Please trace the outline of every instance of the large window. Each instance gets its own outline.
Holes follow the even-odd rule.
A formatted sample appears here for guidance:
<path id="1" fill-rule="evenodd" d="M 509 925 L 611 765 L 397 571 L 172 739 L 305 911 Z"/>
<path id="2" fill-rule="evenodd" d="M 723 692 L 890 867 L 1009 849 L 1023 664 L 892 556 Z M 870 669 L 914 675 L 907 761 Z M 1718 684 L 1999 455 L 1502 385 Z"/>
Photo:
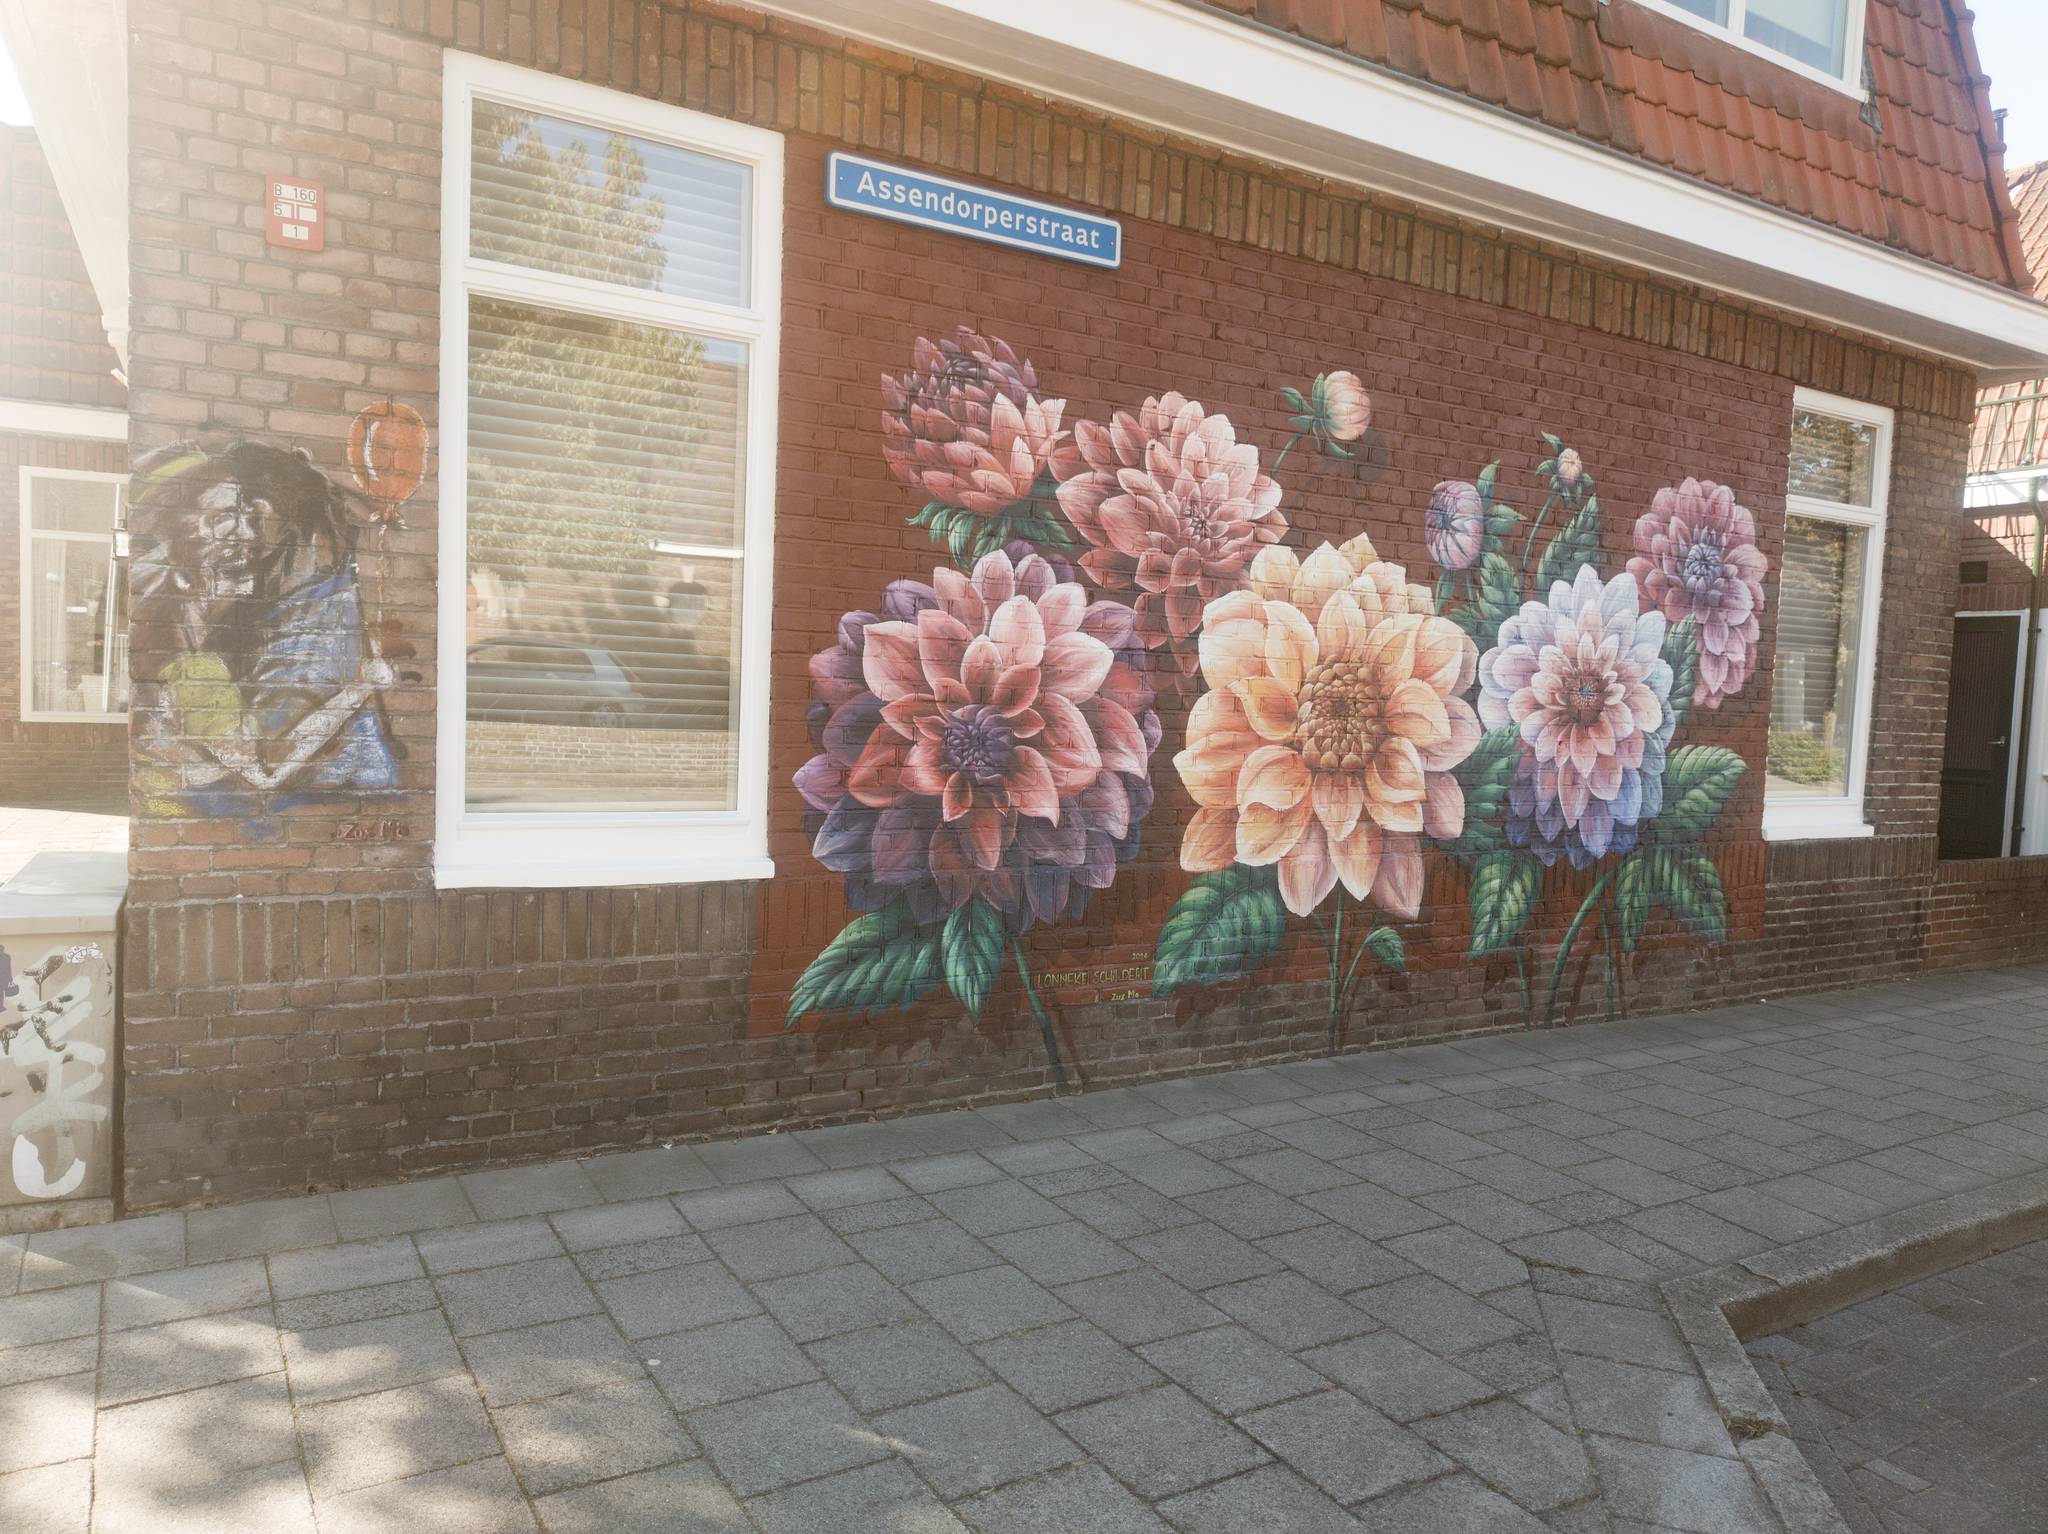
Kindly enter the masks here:
<path id="1" fill-rule="evenodd" d="M 1889 411 L 1801 391 L 1796 400 L 1791 447 L 1785 544 L 1781 563 L 1766 782 L 1765 834 L 1773 839 L 1871 834 L 1862 809 L 1869 734 L 1891 431 Z"/>
<path id="2" fill-rule="evenodd" d="M 1866 0 L 1637 0 L 1644 5 L 1726 33 L 1742 46 L 1835 86 L 1862 94 L 1861 58 Z"/>
<path id="3" fill-rule="evenodd" d="M 126 596 L 126 546 L 122 476 L 110 474 L 25 467 L 20 472 L 21 532 L 21 714 L 24 721 L 117 722 L 124 719 L 128 703 Z"/>
<path id="4" fill-rule="evenodd" d="M 443 886 L 630 883 L 764 876 L 770 519 L 780 242 L 781 138 L 762 131 L 569 81 L 448 54 L 444 182 L 443 483 L 438 877 Z"/>

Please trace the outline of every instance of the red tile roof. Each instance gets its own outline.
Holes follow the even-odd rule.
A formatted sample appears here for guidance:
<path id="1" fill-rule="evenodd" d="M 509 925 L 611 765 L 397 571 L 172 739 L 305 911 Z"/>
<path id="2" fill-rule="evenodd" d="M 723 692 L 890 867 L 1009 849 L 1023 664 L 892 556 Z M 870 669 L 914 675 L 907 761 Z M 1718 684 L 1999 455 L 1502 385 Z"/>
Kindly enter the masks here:
<path id="1" fill-rule="evenodd" d="M 32 128 L 0 126 L 0 397 L 122 409 L 126 393 L 111 373 L 118 363 L 102 329 L 101 311 L 39 143 Z"/>
<path id="2" fill-rule="evenodd" d="M 2003 286 L 2026 286 L 2024 258 L 2014 229 L 1988 91 L 1962 0 L 1870 0 L 1865 55 L 1872 89 L 1869 106 L 1718 36 L 1626 0 L 1202 0 L 1187 1 L 1240 15 L 1465 94 L 1789 211 Z"/>
<path id="3" fill-rule="evenodd" d="M 1979 396 L 1969 470 L 1973 473 L 2000 473 L 2032 468 L 2048 462 L 2048 391 L 2048 378 L 1983 390 Z M 2048 300 L 2048 160 L 2015 170 L 2009 180 L 2017 228 L 2032 272 L 2035 296 Z"/>

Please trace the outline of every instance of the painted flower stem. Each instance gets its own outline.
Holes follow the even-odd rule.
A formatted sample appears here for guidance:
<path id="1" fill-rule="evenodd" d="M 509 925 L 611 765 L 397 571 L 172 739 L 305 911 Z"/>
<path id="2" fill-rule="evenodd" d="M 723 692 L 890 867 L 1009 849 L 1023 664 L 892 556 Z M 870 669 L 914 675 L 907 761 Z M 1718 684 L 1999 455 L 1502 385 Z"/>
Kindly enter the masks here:
<path id="1" fill-rule="evenodd" d="M 1559 499 L 1554 489 L 1546 498 L 1532 522 L 1531 529 L 1522 564 L 1521 579 L 1522 588 L 1527 591 L 1530 569 L 1534 548 L 1549 512 Z"/>
<path id="2" fill-rule="evenodd" d="M 1611 1021 L 1619 1015 L 1616 1000 L 1618 971 L 1614 930 L 1613 894 L 1611 887 L 1604 893 L 1601 905 L 1601 920 L 1604 943 L 1604 954 L 1608 1017 Z"/>
<path id="3" fill-rule="evenodd" d="M 1553 1026 L 1557 1005 L 1558 995 L 1566 964 L 1579 933 L 1587 919 L 1608 889 L 1615 872 L 1611 868 L 1602 873 L 1582 903 L 1565 932 L 1554 961 L 1545 1012 L 1545 1028 Z"/>
<path id="4" fill-rule="evenodd" d="M 1280 450 L 1267 473 L 1269 477 L 1276 474 L 1292 448 L 1308 432 L 1304 429 L 1295 433 Z"/>
<path id="5" fill-rule="evenodd" d="M 1512 947 L 1521 991 L 1525 1031 L 1533 1030 L 1533 997 L 1529 980 L 1525 951 L 1522 940 L 1518 939 Z"/>
<path id="6" fill-rule="evenodd" d="M 1338 1029 L 1340 1010 L 1340 963 L 1343 934 L 1345 894 L 1341 887 L 1337 892 L 1334 930 L 1330 942 L 1330 990 L 1328 1024 L 1328 1053 L 1335 1055 L 1338 1045 Z"/>
<path id="7" fill-rule="evenodd" d="M 1024 952 L 1020 937 L 1013 937 L 1013 949 L 1017 970 L 1027 998 L 1037 1021 L 1054 1078 L 1056 1095 L 1066 1094 L 1068 1082 L 1051 1020 L 1037 993 Z"/>

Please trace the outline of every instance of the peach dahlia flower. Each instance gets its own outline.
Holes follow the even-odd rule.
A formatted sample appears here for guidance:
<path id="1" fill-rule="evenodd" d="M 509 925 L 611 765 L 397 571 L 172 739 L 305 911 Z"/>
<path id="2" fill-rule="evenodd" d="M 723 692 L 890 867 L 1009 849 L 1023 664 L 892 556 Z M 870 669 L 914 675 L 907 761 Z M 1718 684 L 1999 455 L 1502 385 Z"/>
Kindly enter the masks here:
<path id="1" fill-rule="evenodd" d="M 1422 837 L 1450 840 L 1462 831 L 1465 801 L 1451 770 L 1471 753 L 1482 734 L 1477 714 L 1461 696 L 1476 676 L 1477 647 L 1454 622 L 1436 615 L 1430 589 L 1408 581 L 1402 567 L 1381 561 L 1362 535 L 1337 548 L 1325 543 L 1303 562 L 1285 547 L 1267 548 L 1253 561 L 1248 590 L 1226 594 L 1208 606 L 1201 635 L 1200 664 L 1207 687 L 1191 713 L 1186 747 L 1174 761 L 1199 808 L 1183 839 L 1182 866 L 1193 872 L 1277 864 L 1283 901 L 1298 916 L 1312 913 L 1341 879 L 1352 894 L 1406 920 L 1418 916 L 1423 889 Z"/>

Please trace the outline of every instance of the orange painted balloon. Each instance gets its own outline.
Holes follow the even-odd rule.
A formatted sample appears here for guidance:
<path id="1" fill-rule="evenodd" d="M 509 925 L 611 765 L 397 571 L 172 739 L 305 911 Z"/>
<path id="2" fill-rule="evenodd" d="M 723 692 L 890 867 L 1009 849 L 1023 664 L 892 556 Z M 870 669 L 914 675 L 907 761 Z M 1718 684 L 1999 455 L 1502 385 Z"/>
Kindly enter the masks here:
<path id="1" fill-rule="evenodd" d="M 411 406 L 391 400 L 364 407 L 352 423 L 347 444 L 347 459 L 356 482 L 365 493 L 395 507 L 417 492 L 424 477 L 428 435 L 422 416 Z"/>

